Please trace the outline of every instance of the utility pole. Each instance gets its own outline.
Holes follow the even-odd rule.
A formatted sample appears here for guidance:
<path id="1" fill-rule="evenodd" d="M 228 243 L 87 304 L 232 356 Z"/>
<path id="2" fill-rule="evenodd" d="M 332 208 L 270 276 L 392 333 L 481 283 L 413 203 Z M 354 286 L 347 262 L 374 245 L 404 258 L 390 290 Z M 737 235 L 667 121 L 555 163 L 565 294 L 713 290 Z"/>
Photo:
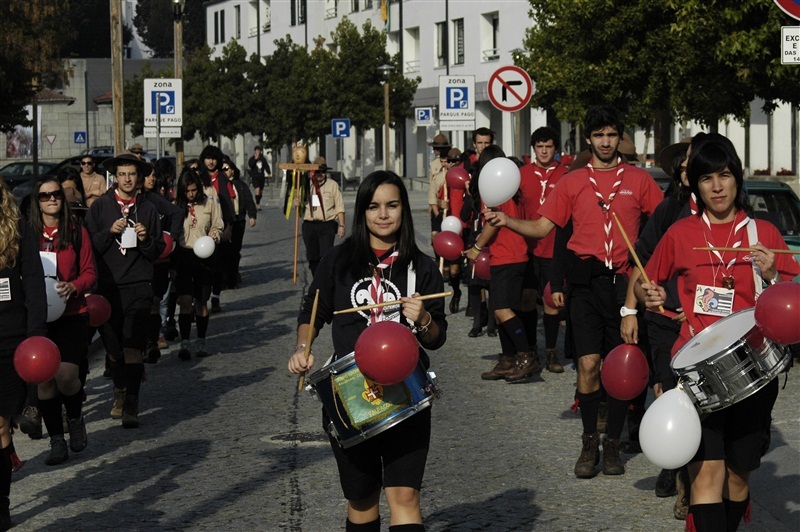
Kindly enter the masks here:
<path id="1" fill-rule="evenodd" d="M 185 2 L 184 0 L 173 0 L 174 30 L 174 77 L 182 81 L 183 43 L 183 21 Z M 176 157 L 176 180 L 180 175 L 184 162 L 184 142 L 182 136 L 175 141 Z"/>
<path id="2" fill-rule="evenodd" d="M 123 98 L 123 68 L 122 64 L 123 54 L 122 40 L 123 32 L 121 5 L 120 0 L 109 0 L 110 6 L 111 44 L 112 76 L 112 103 L 114 118 L 114 149 L 116 153 L 122 152 L 125 147 L 124 103 Z"/>

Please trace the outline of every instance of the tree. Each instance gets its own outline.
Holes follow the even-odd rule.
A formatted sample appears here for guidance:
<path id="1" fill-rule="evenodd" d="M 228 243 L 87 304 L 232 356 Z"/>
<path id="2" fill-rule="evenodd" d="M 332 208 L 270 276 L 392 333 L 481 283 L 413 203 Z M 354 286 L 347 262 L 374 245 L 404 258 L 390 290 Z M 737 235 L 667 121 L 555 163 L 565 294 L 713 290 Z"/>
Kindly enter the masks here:
<path id="1" fill-rule="evenodd" d="M 63 57 L 86 58 L 111 58 L 110 4 L 108 0 L 73 0 L 67 9 L 61 13 L 62 17 L 59 21 L 60 34 L 56 42 L 62 43 L 61 53 Z M 133 34 L 129 26 L 123 25 L 123 45 L 127 45 L 132 40 Z"/>
<path id="2" fill-rule="evenodd" d="M 153 53 L 153 57 L 162 58 L 174 57 L 174 25 L 173 2 L 169 0 L 138 0 L 133 22 L 142 41 Z M 183 39 L 185 52 L 188 56 L 203 46 L 205 33 L 205 10 L 204 3 L 194 0 L 187 0 L 184 6 L 184 18 Z"/>
<path id="3" fill-rule="evenodd" d="M 62 76 L 63 72 L 60 59 L 59 40 L 62 34 L 62 15 L 69 6 L 67 0 L 30 0 L 26 2 L 0 2 L 0 20 L 3 20 L 3 30 L 0 34 L 0 100 L 3 104 L 0 108 L 0 130 L 8 131 L 18 124 L 29 124 L 25 107 L 31 103 L 35 93 L 44 82 Z"/>

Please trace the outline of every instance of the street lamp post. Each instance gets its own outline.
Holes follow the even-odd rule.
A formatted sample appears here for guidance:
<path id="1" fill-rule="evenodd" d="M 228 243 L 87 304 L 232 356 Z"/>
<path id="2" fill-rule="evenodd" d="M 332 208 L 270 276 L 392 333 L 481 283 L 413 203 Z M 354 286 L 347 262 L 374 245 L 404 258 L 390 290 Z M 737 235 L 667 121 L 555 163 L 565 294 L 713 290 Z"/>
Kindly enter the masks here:
<path id="1" fill-rule="evenodd" d="M 183 38 L 183 20 L 185 0 L 173 0 L 174 30 L 174 75 L 176 79 L 182 80 Z M 175 146 L 176 152 L 176 180 L 179 176 L 184 163 L 184 153 L 183 138 L 179 137 L 176 142 Z"/>
<path id="2" fill-rule="evenodd" d="M 390 118 L 389 95 L 389 77 L 394 68 L 392 65 L 384 64 L 378 68 L 384 79 L 384 117 L 385 121 L 384 136 L 384 154 L 385 170 L 389 170 L 390 166 L 389 132 Z"/>

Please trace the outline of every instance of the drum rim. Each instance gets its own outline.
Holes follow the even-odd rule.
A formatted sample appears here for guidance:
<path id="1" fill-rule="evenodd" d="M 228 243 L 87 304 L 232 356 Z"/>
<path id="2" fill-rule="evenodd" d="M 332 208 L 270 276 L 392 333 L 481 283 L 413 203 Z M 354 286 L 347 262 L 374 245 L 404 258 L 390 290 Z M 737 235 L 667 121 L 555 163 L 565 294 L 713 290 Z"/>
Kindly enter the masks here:
<path id="1" fill-rule="evenodd" d="M 676 353 L 669 362 L 672 369 L 686 369 L 697 365 L 698 363 L 706 361 L 715 356 L 727 353 L 741 345 L 741 343 L 754 329 L 758 327 L 753 318 L 753 327 L 750 328 L 735 341 L 725 347 L 725 349 L 712 354 L 691 364 L 683 366 L 675 366 L 682 353 L 688 352 L 690 345 L 697 341 L 702 341 L 703 337 L 709 335 L 714 327 L 734 317 L 738 317 L 748 313 L 754 313 L 754 307 L 750 307 L 736 312 L 722 318 L 690 338 Z M 766 342 L 770 340 L 765 338 Z"/>

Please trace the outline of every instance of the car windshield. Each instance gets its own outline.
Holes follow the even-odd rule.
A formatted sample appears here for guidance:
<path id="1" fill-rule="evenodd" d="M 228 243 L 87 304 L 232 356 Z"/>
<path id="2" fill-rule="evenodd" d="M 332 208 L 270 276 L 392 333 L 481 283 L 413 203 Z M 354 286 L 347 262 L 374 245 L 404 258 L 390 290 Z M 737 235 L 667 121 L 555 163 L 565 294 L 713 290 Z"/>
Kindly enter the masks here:
<path id="1" fill-rule="evenodd" d="M 748 190 L 748 199 L 754 211 L 755 218 L 768 220 L 775 225 L 784 236 L 795 236 L 800 235 L 800 207 L 792 195 L 783 190 Z"/>

